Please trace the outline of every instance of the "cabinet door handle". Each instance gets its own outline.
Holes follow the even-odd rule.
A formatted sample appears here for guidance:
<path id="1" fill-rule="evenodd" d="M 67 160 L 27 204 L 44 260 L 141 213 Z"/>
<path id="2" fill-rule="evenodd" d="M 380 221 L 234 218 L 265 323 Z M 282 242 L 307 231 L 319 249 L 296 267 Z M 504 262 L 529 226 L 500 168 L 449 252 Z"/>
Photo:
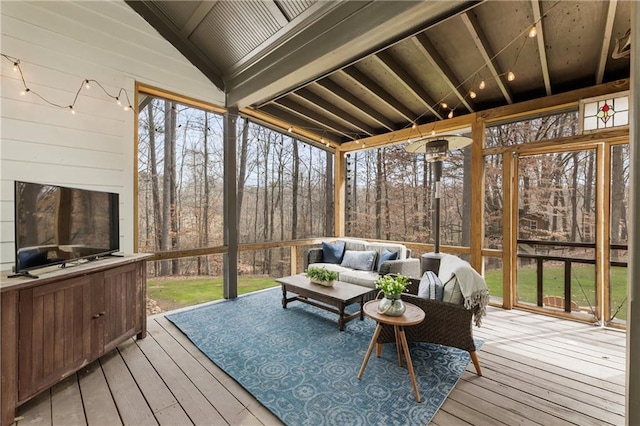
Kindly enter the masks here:
<path id="1" fill-rule="evenodd" d="M 104 315 L 105 315 L 106 312 L 104 311 L 101 312 L 97 314 L 95 314 L 91 317 L 94 319 L 96 319 Z"/>

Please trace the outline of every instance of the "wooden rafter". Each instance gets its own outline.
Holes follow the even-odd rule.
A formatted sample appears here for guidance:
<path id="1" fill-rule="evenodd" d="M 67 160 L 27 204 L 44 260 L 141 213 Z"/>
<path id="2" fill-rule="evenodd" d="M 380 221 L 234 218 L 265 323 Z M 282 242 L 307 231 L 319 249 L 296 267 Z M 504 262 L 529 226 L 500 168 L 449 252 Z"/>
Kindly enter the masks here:
<path id="1" fill-rule="evenodd" d="M 310 109 L 288 98 L 279 98 L 274 104 L 301 118 L 309 123 L 306 127 L 317 126 L 318 128 L 315 133 L 321 133 L 321 128 L 327 129 L 331 131 L 339 134 L 347 138 L 352 139 L 357 132 L 334 121 L 322 116 Z"/>
<path id="2" fill-rule="evenodd" d="M 546 94 L 548 96 L 552 94 L 549 71 L 546 54 L 544 30 L 543 22 L 541 16 L 541 6 L 539 0 L 531 0 L 533 12 L 534 20 L 536 24 L 537 36 L 537 43 L 540 61 L 540 66 L 545 86 Z"/>
<path id="3" fill-rule="evenodd" d="M 404 117 L 409 123 L 414 123 L 418 117 L 409 109 L 400 102 L 384 89 L 360 71 L 354 67 L 349 67 L 340 71 L 347 75 L 368 91 L 373 95 L 393 109 L 400 115 Z"/>
<path id="4" fill-rule="evenodd" d="M 371 106 L 370 104 L 363 101 L 359 98 L 353 95 L 329 78 L 325 78 L 316 82 L 316 84 L 334 96 L 353 106 L 391 132 L 397 129 L 393 122 L 388 119 L 381 113 Z"/>
<path id="5" fill-rule="evenodd" d="M 456 95 L 461 103 L 466 107 L 469 112 L 474 112 L 474 109 L 459 90 L 461 85 L 446 62 L 428 38 L 425 33 L 422 33 L 411 39 L 411 40 L 420 50 L 425 56 L 445 82 L 450 89 L 452 93 Z"/>
<path id="6" fill-rule="evenodd" d="M 434 115 L 440 119 L 444 118 L 435 110 L 435 102 L 422 86 L 402 67 L 398 63 L 389 53 L 388 51 L 384 51 L 372 56 L 391 73 L 397 77 L 397 81 L 410 92 Z"/>
<path id="7" fill-rule="evenodd" d="M 356 129 L 370 136 L 377 133 L 373 128 L 355 117 L 343 111 L 338 109 L 335 105 L 310 91 L 309 89 L 304 88 L 293 93 L 293 95 L 300 97 L 325 111 L 332 116 L 339 122 L 344 122 Z"/>
<path id="8" fill-rule="evenodd" d="M 607 16 L 602 40 L 602 44 L 600 56 L 596 73 L 596 84 L 601 84 L 603 81 L 605 68 L 606 66 L 612 35 L 617 5 L 617 0 L 610 0 L 608 6 Z"/>
<path id="9" fill-rule="evenodd" d="M 494 53 L 490 49 L 489 44 L 475 16 L 471 13 L 464 13 L 460 15 L 465 26 L 472 37 L 477 48 L 483 59 L 485 64 L 490 71 L 504 97 L 508 104 L 513 104 L 513 97 L 501 78 L 501 74 L 496 67 L 493 62 Z"/>

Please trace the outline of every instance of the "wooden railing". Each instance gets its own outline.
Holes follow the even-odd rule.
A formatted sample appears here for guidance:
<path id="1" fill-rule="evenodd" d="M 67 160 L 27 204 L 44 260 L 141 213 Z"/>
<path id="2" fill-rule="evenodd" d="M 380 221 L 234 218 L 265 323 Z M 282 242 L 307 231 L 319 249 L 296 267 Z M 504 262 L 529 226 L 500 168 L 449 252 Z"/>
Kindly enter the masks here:
<path id="1" fill-rule="evenodd" d="M 572 312 L 571 304 L 572 302 L 571 292 L 572 268 L 572 263 L 596 265 L 595 253 L 593 259 L 568 256 L 538 254 L 518 253 L 516 257 L 527 259 L 535 259 L 537 270 L 537 278 L 536 282 L 537 286 L 537 307 L 543 307 L 543 263 L 546 261 L 556 261 L 564 263 L 564 312 Z M 596 243 L 565 242 L 533 240 L 518 239 L 517 244 L 527 244 L 539 246 L 561 247 L 572 248 L 581 248 L 596 249 Z M 617 261 L 610 261 L 610 266 L 627 266 L 627 262 Z M 628 249 L 628 245 L 610 245 L 611 249 L 624 250 Z"/>

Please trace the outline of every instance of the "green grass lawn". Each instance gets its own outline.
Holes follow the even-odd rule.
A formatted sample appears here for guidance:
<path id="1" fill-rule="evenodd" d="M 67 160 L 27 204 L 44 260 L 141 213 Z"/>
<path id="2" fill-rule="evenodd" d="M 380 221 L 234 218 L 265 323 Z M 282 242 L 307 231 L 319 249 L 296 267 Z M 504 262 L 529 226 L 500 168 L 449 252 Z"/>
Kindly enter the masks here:
<path id="1" fill-rule="evenodd" d="M 591 266 L 578 266 L 574 265 L 572 269 L 572 286 L 571 290 L 572 298 L 580 306 L 595 306 L 596 302 L 595 291 L 595 268 Z M 520 268 L 518 272 L 518 300 L 527 303 L 536 303 L 537 297 L 536 291 L 537 285 L 536 267 Z M 612 314 L 626 298 L 627 268 L 621 267 L 612 267 L 610 280 L 611 286 L 611 304 Z M 544 287 L 544 295 L 564 297 L 564 267 L 545 267 L 543 273 Z M 502 270 L 485 271 L 485 279 L 491 295 L 502 297 Z M 626 320 L 626 302 L 615 317 L 621 320 Z"/>
<path id="2" fill-rule="evenodd" d="M 173 277 L 160 279 L 152 279 L 148 280 L 147 294 L 149 298 L 155 300 L 163 311 L 171 310 L 181 307 L 194 305 L 223 298 L 223 277 L 199 277 L 179 279 Z M 258 290 L 276 286 L 278 285 L 273 278 L 264 276 L 252 277 L 239 277 L 238 282 L 238 293 L 243 294 Z"/>
<path id="3" fill-rule="evenodd" d="M 154 300 L 163 311 L 194 305 L 223 298 L 222 277 L 199 277 L 179 279 L 171 278 L 153 279 L 148 280 L 148 297 Z M 574 266 L 572 278 L 572 300 L 576 301 L 579 306 L 596 306 L 594 266 Z M 521 268 L 518 272 L 518 297 L 521 302 L 536 304 L 536 268 Z M 614 313 L 625 299 L 626 293 L 627 269 L 622 267 L 612 267 L 611 272 L 611 308 Z M 564 296 L 564 268 L 544 267 L 544 295 Z M 238 277 L 238 293 L 243 294 L 262 289 L 273 287 L 278 285 L 273 278 L 265 276 L 255 276 L 251 277 Z M 491 295 L 502 298 L 502 270 L 490 270 L 485 272 L 485 279 Z M 626 321 L 626 303 L 624 303 L 615 318 Z"/>

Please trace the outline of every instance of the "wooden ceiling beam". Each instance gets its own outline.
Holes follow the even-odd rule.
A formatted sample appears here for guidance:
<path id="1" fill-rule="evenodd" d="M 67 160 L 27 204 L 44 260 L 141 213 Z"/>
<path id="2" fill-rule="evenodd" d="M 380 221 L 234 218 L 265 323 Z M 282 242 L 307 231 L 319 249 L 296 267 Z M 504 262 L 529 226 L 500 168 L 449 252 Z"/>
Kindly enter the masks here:
<path id="1" fill-rule="evenodd" d="M 460 91 L 461 84 L 457 79 L 452 71 L 446 62 L 428 38 L 425 33 L 422 33 L 411 39 L 411 40 L 421 51 L 443 79 L 452 92 L 467 109 L 470 112 L 474 112 L 473 106 L 467 101 L 465 96 Z"/>
<path id="2" fill-rule="evenodd" d="M 394 110 L 403 117 L 410 123 L 415 123 L 418 117 L 410 110 L 384 89 L 356 68 L 352 66 L 339 71 L 344 73 L 369 92 Z"/>
<path id="3" fill-rule="evenodd" d="M 356 97 L 329 78 L 325 78 L 314 82 L 324 90 L 341 99 L 345 102 L 351 105 L 378 123 L 383 127 L 390 131 L 396 130 L 395 124 L 374 108 L 369 104 Z"/>
<path id="4" fill-rule="evenodd" d="M 465 26 L 472 37 L 476 46 L 476 47 L 483 58 L 485 66 L 489 69 L 499 88 L 508 104 L 513 104 L 513 97 L 501 78 L 501 74 L 493 63 L 493 59 L 495 55 L 491 50 L 488 41 L 477 20 L 473 13 L 466 12 L 460 15 L 460 16 Z"/>
<path id="5" fill-rule="evenodd" d="M 401 85 L 405 87 L 410 92 L 434 115 L 440 119 L 444 118 L 435 110 L 436 103 L 426 91 L 405 69 L 401 67 L 395 59 L 386 50 L 372 56 L 376 60 L 392 74 L 396 76 Z"/>
<path id="6" fill-rule="evenodd" d="M 537 44 L 539 55 L 542 74 L 545 86 L 546 94 L 548 96 L 552 94 L 552 90 L 550 80 L 549 69 L 546 54 L 544 29 L 541 12 L 540 0 L 531 0 L 535 26 L 536 24 L 537 38 Z"/>
<path id="7" fill-rule="evenodd" d="M 288 128 L 292 127 L 291 134 L 319 142 L 321 137 L 335 146 L 338 146 L 343 137 L 328 130 L 329 129 L 319 132 L 316 130 L 309 130 L 311 123 L 307 121 L 303 120 L 277 105 L 273 104 L 264 106 L 262 109 L 258 110 L 251 108 L 243 108 L 240 112 L 248 116 L 269 124 L 279 131 L 288 134 Z"/>
<path id="8" fill-rule="evenodd" d="M 344 122 L 356 129 L 361 131 L 369 136 L 379 133 L 375 131 L 375 129 L 353 116 L 337 108 L 336 105 L 324 99 L 305 88 L 292 93 L 297 96 L 315 105 L 325 111 L 339 121 Z"/>
<path id="9" fill-rule="evenodd" d="M 611 0 L 609 1 L 604 33 L 602 39 L 602 44 L 600 56 L 596 73 L 596 84 L 602 84 L 607 61 L 609 55 L 609 51 L 612 35 L 617 5 L 617 0 Z"/>
<path id="10" fill-rule="evenodd" d="M 357 132 L 318 114 L 310 109 L 288 98 L 279 98 L 274 104 L 279 107 L 288 111 L 294 115 L 299 117 L 308 122 L 311 123 L 311 127 L 315 124 L 318 128 L 314 131 L 317 133 L 321 133 L 323 128 L 341 135 L 349 139 L 353 139 L 357 138 Z"/>

